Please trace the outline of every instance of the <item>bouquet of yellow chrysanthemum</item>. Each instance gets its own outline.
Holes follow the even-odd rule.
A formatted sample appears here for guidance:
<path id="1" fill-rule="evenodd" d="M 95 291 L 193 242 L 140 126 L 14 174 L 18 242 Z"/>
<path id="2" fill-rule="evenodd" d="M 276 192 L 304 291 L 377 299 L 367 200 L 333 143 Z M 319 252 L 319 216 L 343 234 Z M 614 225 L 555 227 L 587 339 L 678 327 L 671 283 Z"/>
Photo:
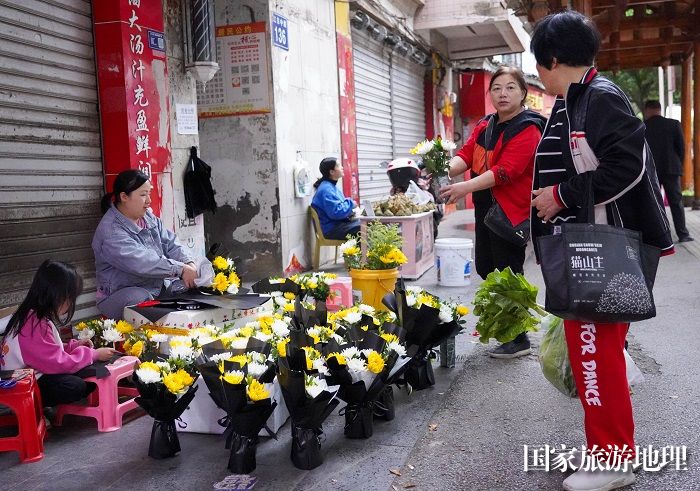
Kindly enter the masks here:
<path id="1" fill-rule="evenodd" d="M 159 360 L 142 362 L 134 372 L 134 383 L 140 395 L 136 398 L 136 402 L 154 419 L 149 448 L 149 456 L 159 459 L 173 456 L 181 450 L 175 424 L 175 420 L 180 417 L 194 397 L 197 388 L 194 384 L 198 376 L 194 363 L 194 353 L 180 350 L 170 354 L 168 358 Z"/>
<path id="2" fill-rule="evenodd" d="M 337 274 L 322 272 L 311 272 L 292 275 L 289 279 L 299 285 L 302 295 L 311 297 L 317 301 L 324 302 L 332 295 L 329 284 L 333 280 L 337 278 Z"/>
<path id="3" fill-rule="evenodd" d="M 134 327 L 124 320 L 102 319 L 95 319 L 81 322 L 75 325 L 79 340 L 87 339 L 91 340 L 95 348 L 106 347 L 115 347 L 116 343 L 124 341 L 127 335 L 134 331 Z"/>
<path id="4" fill-rule="evenodd" d="M 218 340 L 203 346 L 197 367 L 215 404 L 226 412 L 227 416 L 220 424 L 226 427 L 226 448 L 230 450 L 228 469 L 237 474 L 246 474 L 253 471 L 257 465 L 255 457 L 258 433 L 263 428 L 277 405 L 271 396 L 273 391 L 272 386 L 276 373 L 276 366 L 270 354 L 271 348 L 270 342 L 273 338 L 273 327 L 279 332 L 281 328 L 275 322 L 287 323 L 270 315 L 269 322 L 261 317 L 256 321 L 250 322 L 243 327 L 235 330 L 235 339 L 246 339 L 244 345 L 224 342 L 226 333 L 221 334 Z M 258 337 L 266 337 L 266 342 Z"/>
<path id="5" fill-rule="evenodd" d="M 357 239 L 350 239 L 340 246 L 347 269 L 355 269 L 383 270 L 395 268 L 407 262 L 407 258 L 402 251 L 403 241 L 398 225 L 394 224 L 388 225 L 375 221 L 368 224 L 366 236 L 364 234 L 359 245 Z M 362 249 L 366 250 L 366 256 L 362 258 Z"/>
<path id="6" fill-rule="evenodd" d="M 123 349 L 125 354 L 141 358 L 148 355 L 154 356 L 158 353 L 161 343 L 168 342 L 169 338 L 167 334 L 163 334 L 151 329 L 135 329 L 126 335 L 126 338 L 123 344 Z"/>
<path id="7" fill-rule="evenodd" d="M 213 291 L 219 294 L 237 294 L 241 285 L 241 280 L 236 272 L 234 263 L 232 259 L 221 256 L 217 256 L 213 259 L 212 264 L 214 271 L 214 277 L 211 287 Z"/>

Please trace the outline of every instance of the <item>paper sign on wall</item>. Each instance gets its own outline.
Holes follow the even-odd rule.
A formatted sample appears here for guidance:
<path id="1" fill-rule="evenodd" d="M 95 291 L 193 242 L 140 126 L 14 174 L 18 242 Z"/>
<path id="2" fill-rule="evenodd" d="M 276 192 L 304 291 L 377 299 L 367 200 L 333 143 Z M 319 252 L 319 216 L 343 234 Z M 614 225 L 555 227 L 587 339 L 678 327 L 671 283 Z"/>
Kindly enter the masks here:
<path id="1" fill-rule="evenodd" d="M 187 134 L 198 134 L 197 108 L 195 104 L 176 104 L 176 110 L 177 128 L 178 134 L 186 135 Z"/>

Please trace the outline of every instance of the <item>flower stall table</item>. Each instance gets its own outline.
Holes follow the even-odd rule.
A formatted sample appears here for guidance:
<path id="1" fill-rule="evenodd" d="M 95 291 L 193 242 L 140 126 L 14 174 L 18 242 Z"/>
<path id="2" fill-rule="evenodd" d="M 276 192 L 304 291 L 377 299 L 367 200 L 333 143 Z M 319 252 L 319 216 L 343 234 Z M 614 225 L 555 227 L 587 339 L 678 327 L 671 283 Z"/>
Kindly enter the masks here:
<path id="1" fill-rule="evenodd" d="M 408 262 L 400 267 L 402 277 L 409 279 L 417 279 L 433 266 L 435 261 L 434 254 L 433 221 L 433 211 L 407 216 L 396 216 L 392 217 L 380 216 L 374 217 L 360 216 L 361 236 L 366 237 L 366 230 L 368 222 L 378 221 L 384 224 L 397 224 L 403 237 L 403 245 L 402 252 L 406 255 Z"/>

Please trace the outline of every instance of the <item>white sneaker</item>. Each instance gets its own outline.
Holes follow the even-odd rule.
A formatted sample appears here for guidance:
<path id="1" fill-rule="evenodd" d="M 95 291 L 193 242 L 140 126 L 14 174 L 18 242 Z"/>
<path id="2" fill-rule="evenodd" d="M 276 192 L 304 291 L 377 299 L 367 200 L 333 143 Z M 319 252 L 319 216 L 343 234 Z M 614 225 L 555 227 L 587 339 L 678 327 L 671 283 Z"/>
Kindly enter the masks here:
<path id="1" fill-rule="evenodd" d="M 567 491 L 608 491 L 633 484 L 636 478 L 631 468 L 626 471 L 600 470 L 591 471 L 582 469 L 567 477 L 563 482 L 563 489 Z"/>

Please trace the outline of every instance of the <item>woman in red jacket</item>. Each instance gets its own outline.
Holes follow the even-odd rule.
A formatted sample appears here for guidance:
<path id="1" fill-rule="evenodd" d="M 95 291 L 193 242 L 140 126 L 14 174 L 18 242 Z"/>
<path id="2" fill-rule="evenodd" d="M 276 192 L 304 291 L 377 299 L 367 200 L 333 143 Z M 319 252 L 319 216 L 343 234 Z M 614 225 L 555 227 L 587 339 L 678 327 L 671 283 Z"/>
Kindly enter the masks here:
<path id="1" fill-rule="evenodd" d="M 524 103 L 527 93 L 527 85 L 521 72 L 517 68 L 502 66 L 494 73 L 489 86 L 489 95 L 497 112 L 482 119 L 475 127 L 469 139 L 450 162 L 450 177 L 457 176 L 471 169 L 471 178 L 462 182 L 449 185 L 441 189 L 441 197 L 451 204 L 472 192 L 475 209 L 475 265 L 477 273 L 483 278 L 496 269 L 501 270 L 509 266 L 515 273 L 522 273 L 525 256 L 525 246 L 515 245 L 496 234 L 486 226 L 484 219 L 494 200 L 500 205 L 508 219 L 515 225 L 529 219 L 534 156 L 546 120 L 538 114 L 525 108 Z M 498 347 L 489 353 L 493 358 L 513 358 L 530 353 L 530 342 L 524 332 L 514 340 Z M 490 141 L 486 141 L 487 129 L 490 125 Z"/>

